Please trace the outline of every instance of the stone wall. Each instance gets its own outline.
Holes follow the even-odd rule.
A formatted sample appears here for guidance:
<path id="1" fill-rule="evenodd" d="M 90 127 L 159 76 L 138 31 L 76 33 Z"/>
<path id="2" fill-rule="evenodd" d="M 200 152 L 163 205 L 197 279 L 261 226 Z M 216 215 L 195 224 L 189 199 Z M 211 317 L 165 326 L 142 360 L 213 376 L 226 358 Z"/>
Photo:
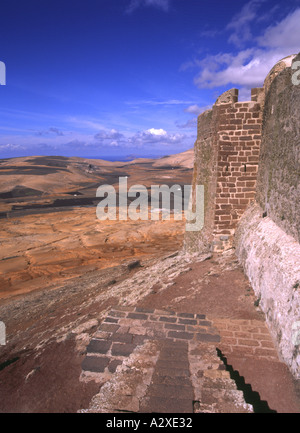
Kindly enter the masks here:
<path id="1" fill-rule="evenodd" d="M 220 103 L 219 99 L 216 103 L 219 115 L 218 136 L 217 188 L 215 198 L 215 209 L 213 239 L 212 249 L 216 251 L 232 246 L 233 237 L 238 221 L 253 198 L 254 200 L 258 165 L 260 144 L 261 138 L 261 106 L 256 100 L 259 93 L 260 89 L 254 89 L 252 93 L 252 101 L 246 102 Z"/>
<path id="2" fill-rule="evenodd" d="M 295 377 L 300 378 L 300 354 L 299 350 L 300 340 L 300 245 L 293 237 L 287 234 L 269 217 L 262 218 L 262 209 L 257 204 L 253 204 L 244 214 L 237 228 L 235 238 L 236 254 L 247 276 L 256 295 L 258 307 L 264 312 L 269 329 L 280 357 L 288 366 Z"/>
<path id="3" fill-rule="evenodd" d="M 222 251 L 233 246 L 257 297 L 257 302 L 266 316 L 267 322 L 280 356 L 289 367 L 295 377 L 300 378 L 300 204 L 300 84 L 292 83 L 293 63 L 300 60 L 300 53 L 283 59 L 274 66 L 266 78 L 262 88 L 252 89 L 251 101 L 239 102 L 237 89 L 231 89 L 220 96 L 212 108 L 199 116 L 197 139 L 194 147 L 195 151 L 194 185 L 203 184 L 205 193 L 205 217 L 203 230 L 197 232 L 187 232 L 185 238 L 185 249 L 199 252 L 214 251 Z"/>
<path id="4" fill-rule="evenodd" d="M 282 360 L 287 364 L 295 377 L 300 378 L 300 248 L 299 240 L 300 222 L 300 85 L 293 85 L 291 78 L 293 71 L 291 67 L 293 61 L 300 61 L 300 55 L 284 59 L 273 68 L 265 80 L 265 96 L 260 160 L 257 181 L 256 203 L 248 208 L 237 227 L 235 238 L 236 253 L 250 281 L 266 319 Z"/>
<path id="5" fill-rule="evenodd" d="M 251 101 L 243 102 L 238 102 L 238 89 L 232 89 L 226 92 L 219 97 L 211 110 L 206 111 L 198 117 L 198 124 L 197 139 L 194 147 L 195 155 L 195 162 L 193 184 L 204 185 L 204 228 L 199 232 L 190 232 L 186 234 L 185 247 L 190 250 L 212 251 L 221 251 L 232 247 L 233 237 L 238 222 L 250 202 L 254 200 L 256 184 L 261 136 L 261 104 L 263 89 L 257 88 L 252 90 Z"/>
<path id="6" fill-rule="evenodd" d="M 271 72 L 272 81 L 267 77 L 268 86 L 265 98 L 263 118 L 264 122 L 262 137 L 260 160 L 260 165 L 257 182 L 257 191 L 256 198 L 263 211 L 280 227 L 287 233 L 293 236 L 296 240 L 300 241 L 300 213 L 299 208 L 300 186 L 299 180 L 300 170 L 300 86 L 293 85 L 291 81 L 292 72 L 291 67 L 280 68 L 276 67 Z"/>
<path id="7" fill-rule="evenodd" d="M 194 160 L 193 185 L 204 185 L 204 226 L 201 232 L 201 236 L 199 236 L 199 232 L 186 232 L 186 245 L 189 250 L 199 251 L 197 250 L 205 251 L 209 249 L 212 240 L 211 236 L 214 226 L 214 203 L 213 198 L 215 194 L 216 186 L 216 170 L 217 158 L 216 135 L 214 128 L 217 122 L 216 113 L 211 110 L 207 110 L 202 116 L 198 118 L 198 139 L 194 147 Z M 196 145 L 200 140 L 201 146 Z M 193 197 L 193 205 L 195 202 L 195 197 Z M 194 213 L 197 210 L 193 208 Z"/>

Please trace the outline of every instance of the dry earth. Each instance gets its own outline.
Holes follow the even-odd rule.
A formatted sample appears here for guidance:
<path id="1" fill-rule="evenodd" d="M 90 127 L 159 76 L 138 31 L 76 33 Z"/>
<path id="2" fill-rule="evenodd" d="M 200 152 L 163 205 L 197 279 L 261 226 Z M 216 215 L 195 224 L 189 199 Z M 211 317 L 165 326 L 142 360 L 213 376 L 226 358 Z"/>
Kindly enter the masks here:
<path id="1" fill-rule="evenodd" d="M 190 184 L 192 163 L 189 152 L 156 161 L 142 160 L 129 163 L 108 163 L 59 158 L 46 159 L 41 157 L 2 161 L 0 168 L 2 199 L 0 281 L 0 320 L 6 324 L 7 338 L 6 345 L 0 347 L 0 412 L 75 412 L 88 406 L 91 400 L 99 391 L 99 383 L 80 381 L 81 367 L 88 343 L 112 306 L 137 305 L 147 308 L 173 309 L 178 312 L 205 313 L 213 320 L 263 320 L 262 313 L 254 305 L 256 301 L 250 285 L 236 259 L 233 251 L 220 255 L 209 256 L 185 255 L 180 252 L 184 233 L 184 223 L 180 221 L 99 222 L 95 216 L 95 187 L 110 180 L 115 184 L 120 174 L 128 176 L 128 184 L 142 183 L 146 185 L 168 183 Z M 272 364 L 276 372 L 276 384 L 272 378 L 269 361 L 245 363 L 245 358 L 231 359 L 275 410 L 286 412 L 299 408 L 293 380 L 279 361 Z M 55 168 L 57 172 L 45 174 L 47 167 Z M 75 201 L 84 199 L 91 200 L 89 204 Z M 41 191 L 40 195 L 32 191 L 27 188 Z M 65 201 L 56 206 L 58 198 Z M 23 170 L 29 170 L 28 174 L 19 174 Z M 24 197 L 24 191 L 30 194 Z"/>
<path id="2" fill-rule="evenodd" d="M 184 228 L 182 221 L 128 221 L 124 222 L 112 221 L 99 221 L 96 216 L 95 208 L 77 208 L 72 210 L 58 213 L 52 212 L 45 215 L 27 215 L 23 217 L 6 219 L 1 221 L 0 235 L 1 248 L 0 255 L 0 299 L 7 299 L 13 296 L 63 283 L 63 281 L 100 269 L 110 268 L 134 259 L 138 260 L 147 257 L 156 257 L 169 251 L 179 248 L 183 240 Z"/>
<path id="3" fill-rule="evenodd" d="M 115 306 L 138 305 L 142 308 L 172 309 L 178 312 L 204 313 L 215 323 L 226 321 L 232 324 L 241 323 L 264 323 L 264 318 L 258 307 L 253 307 L 256 299 L 242 270 L 235 259 L 233 250 L 225 254 L 208 257 L 186 256 L 176 252 L 161 258 L 141 261 L 140 266 L 123 265 L 93 272 L 71 279 L 60 287 L 52 290 L 35 291 L 5 303 L 0 309 L 1 318 L 7 325 L 8 345 L 1 347 L 0 368 L 0 384 L 1 412 L 75 412 L 89 406 L 92 399 L 99 391 L 100 384 L 95 381 L 81 381 L 81 365 L 85 357 L 88 344 L 111 308 Z M 226 343 L 223 350 L 229 361 L 263 398 L 269 403 L 269 407 L 279 412 L 298 412 L 300 407 L 296 386 L 286 366 L 272 353 L 272 357 L 246 357 L 227 352 Z"/>
<path id="4" fill-rule="evenodd" d="M 86 395 L 84 385 L 77 383 L 81 359 L 74 336 L 78 333 L 86 338 L 94 327 L 107 305 L 118 302 L 120 295 L 114 295 L 109 289 L 139 269 L 140 261 L 147 262 L 179 248 L 183 240 L 184 226 L 183 221 L 99 221 L 96 216 L 96 189 L 103 184 L 112 184 L 118 189 L 119 176 L 127 176 L 128 186 L 142 184 L 149 188 L 153 184 L 157 185 L 190 184 L 193 164 L 193 150 L 158 160 L 141 159 L 128 162 L 114 162 L 58 157 L 31 157 L 0 160 L 0 246 L 0 318 L 6 325 L 7 346 L 0 346 L 1 402 L 1 412 L 74 411 L 80 406 Z M 100 293 L 105 297 L 98 301 L 94 300 Z M 91 397 L 91 389 L 86 394 Z"/>
<path id="5" fill-rule="evenodd" d="M 6 298 L 46 287 L 95 270 L 112 267 L 129 260 L 155 256 L 179 248 L 183 238 L 184 228 L 183 221 L 150 221 L 98 221 L 95 208 L 100 201 L 96 196 L 96 191 L 99 186 L 105 184 L 113 185 L 118 192 L 119 177 L 127 176 L 128 188 L 139 183 L 149 188 L 153 185 L 191 184 L 191 168 L 193 161 L 191 150 L 181 154 L 154 160 L 141 159 L 128 162 L 110 162 L 99 160 L 86 160 L 78 158 L 50 157 L 31 157 L 0 160 L 0 214 L 1 218 L 0 237 L 0 299 Z"/>

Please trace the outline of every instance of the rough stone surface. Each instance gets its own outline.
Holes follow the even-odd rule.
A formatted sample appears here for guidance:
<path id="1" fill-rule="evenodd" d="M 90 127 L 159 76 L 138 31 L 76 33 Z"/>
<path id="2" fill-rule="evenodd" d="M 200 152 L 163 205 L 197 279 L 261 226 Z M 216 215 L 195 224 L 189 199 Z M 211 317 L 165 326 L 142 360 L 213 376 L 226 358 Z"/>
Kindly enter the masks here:
<path id="1" fill-rule="evenodd" d="M 112 349 L 102 356 L 90 355 L 90 351 L 102 349 L 98 339 L 92 339 L 87 349 L 87 355 L 82 364 L 82 371 L 81 380 L 86 382 L 92 380 L 102 384 L 99 393 L 94 396 L 88 408 L 78 411 L 86 413 L 100 412 L 105 413 L 125 412 L 148 413 L 253 413 L 252 405 L 246 403 L 242 392 L 238 389 L 226 370 L 222 360 L 218 357 L 214 342 L 220 342 L 220 337 L 210 321 L 208 321 L 206 333 L 200 334 L 204 337 L 200 343 L 197 331 L 205 315 L 190 313 L 161 310 L 150 310 L 152 315 L 145 315 L 144 320 L 139 316 L 140 307 L 136 307 L 134 312 L 130 306 L 127 311 L 123 306 L 122 311 L 125 315 L 126 320 L 131 321 L 133 326 L 127 327 L 127 331 L 118 335 L 132 336 L 131 331 L 135 331 L 134 322 L 138 321 L 147 335 L 137 346 L 128 344 L 119 344 L 116 351 L 113 344 Z M 157 322 L 163 315 L 173 318 L 175 322 L 185 320 L 194 320 L 194 332 L 186 332 L 168 331 L 169 323 L 158 323 L 162 326 L 159 336 L 151 334 L 152 327 L 156 328 Z M 118 307 L 108 312 L 109 316 L 119 317 Z M 112 344 L 107 340 L 105 335 L 102 341 L 106 349 Z M 183 327 L 190 326 L 184 323 Z M 99 336 L 99 332 L 94 335 Z"/>
<path id="2" fill-rule="evenodd" d="M 268 325 L 275 340 L 282 358 L 290 368 L 295 377 L 300 378 L 300 354 L 299 350 L 300 338 L 300 245 L 294 238 L 288 235 L 269 218 L 262 218 L 262 210 L 256 204 L 245 213 L 236 232 L 236 252 L 248 276 L 260 307 L 265 314 Z"/>
<path id="3" fill-rule="evenodd" d="M 216 348 L 220 348 L 229 361 L 255 390 L 278 412 L 299 412 L 300 402 L 294 390 L 294 379 L 283 363 L 274 354 L 264 316 L 254 304 L 255 296 L 232 250 L 222 254 L 182 257 L 173 254 L 165 260 L 159 259 L 135 273 L 114 285 L 107 286 L 106 282 L 119 277 L 123 267 L 111 270 L 101 281 L 101 273 L 70 282 L 65 288 L 39 294 L 29 294 L 27 298 L 1 308 L 2 320 L 8 324 L 8 345 L 2 349 L 1 364 L 13 358 L 17 360 L 1 370 L 0 374 L 1 412 L 75 412 L 83 408 L 88 408 L 93 396 L 100 393 L 102 386 L 107 383 L 118 385 L 121 371 L 132 356 L 136 357 L 136 368 L 145 367 L 140 376 L 136 376 L 134 371 L 123 376 L 119 389 L 124 392 L 115 394 L 114 405 L 120 398 L 120 407 L 134 412 L 147 390 L 143 383 L 173 386 L 187 386 L 192 378 L 192 356 L 200 364 L 206 358 L 206 365 L 195 366 L 197 380 L 203 378 L 203 384 L 208 402 L 212 401 L 211 392 L 219 402 L 206 408 L 208 411 L 245 410 L 239 406 L 224 407 L 226 390 L 231 398 L 235 382 L 229 378 L 224 365 L 216 355 Z M 150 342 L 164 340 L 172 324 L 158 321 L 159 317 L 183 318 L 182 313 L 188 314 L 190 319 L 199 321 L 197 325 L 186 324 L 179 330 L 195 334 L 192 340 L 174 339 L 177 349 L 172 349 L 175 359 L 183 360 L 188 342 L 189 369 L 174 368 L 172 378 L 169 374 L 170 370 L 160 368 L 159 375 L 147 375 L 148 366 L 154 372 L 156 361 L 151 364 L 145 364 L 149 357 L 137 353 Z M 110 340 L 113 334 L 132 334 L 135 348 L 129 356 L 113 356 L 110 349 L 106 354 L 87 352 L 91 340 Z M 109 361 L 103 372 L 82 371 L 81 365 L 86 356 L 95 357 L 94 362 L 106 357 Z M 97 319 L 99 328 L 89 328 L 89 333 L 75 334 L 73 330 L 93 319 Z M 199 342 L 196 337 L 199 332 L 220 335 L 221 340 L 217 342 Z M 128 312 L 139 312 L 143 308 L 148 320 L 128 319 Z M 125 387 L 128 378 L 139 384 L 137 392 Z M 150 291 L 154 281 L 159 279 L 163 282 L 158 292 L 154 294 Z M 104 323 L 106 317 L 115 317 L 119 311 L 117 324 Z M 195 401 L 193 411 L 199 410 L 199 402 Z M 202 388 L 201 381 L 198 388 L 193 384 L 194 393 Z M 149 335 L 152 331 L 159 331 L 161 336 Z M 249 345 L 252 340 L 260 345 Z"/>
<path id="4" fill-rule="evenodd" d="M 279 62 L 272 70 L 266 80 L 268 84 L 264 107 L 262 139 L 258 175 L 256 200 L 271 219 L 288 234 L 292 235 L 299 243 L 300 239 L 300 167 L 300 154 L 299 150 L 300 128 L 300 85 L 294 85 L 291 80 L 292 74 L 291 64 L 287 67 L 285 62 Z M 300 54 L 294 58 L 292 62 L 300 60 Z"/>
<path id="5" fill-rule="evenodd" d="M 198 232 L 187 232 L 185 236 L 185 248 L 189 251 L 198 250 L 203 251 L 222 251 L 232 247 L 233 237 L 237 223 L 247 207 L 254 200 L 261 138 L 262 119 L 263 89 L 257 88 L 252 90 L 251 101 L 243 102 L 238 102 L 238 89 L 229 90 L 221 95 L 211 109 L 201 114 L 198 119 L 197 139 L 194 146 L 195 154 L 195 162 L 193 178 L 193 186 L 204 185 L 204 227 Z M 194 187 L 192 199 L 193 211 L 195 212 L 196 195 Z"/>
<path id="6" fill-rule="evenodd" d="M 300 154 L 299 150 L 300 130 L 300 85 L 293 83 L 292 77 L 295 71 L 293 64 L 300 61 L 300 53 L 283 58 L 269 72 L 262 88 L 256 88 L 251 90 L 251 101 L 238 102 L 236 89 L 231 89 L 219 97 L 211 110 L 201 114 L 198 118 L 197 140 L 195 144 L 195 162 L 193 185 L 203 184 L 205 197 L 204 201 L 205 209 L 204 228 L 197 233 L 187 233 L 185 237 L 185 250 L 222 251 L 235 246 L 238 258 L 248 276 L 257 298 L 256 302 L 265 314 L 267 321 L 281 357 L 291 370 L 295 377 L 300 378 L 300 308 L 299 303 L 300 271 L 299 265 L 300 237 Z M 259 348 L 260 353 L 268 348 Z"/>

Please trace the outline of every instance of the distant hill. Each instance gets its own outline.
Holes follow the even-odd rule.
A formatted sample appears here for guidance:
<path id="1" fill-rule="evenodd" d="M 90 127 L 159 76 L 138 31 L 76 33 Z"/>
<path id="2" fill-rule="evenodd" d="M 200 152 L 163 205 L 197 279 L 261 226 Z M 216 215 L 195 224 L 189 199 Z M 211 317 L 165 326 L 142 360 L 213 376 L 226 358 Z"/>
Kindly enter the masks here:
<path id="1" fill-rule="evenodd" d="M 109 161 L 98 159 L 90 159 L 75 157 L 51 156 L 35 156 L 5 159 L 0 160 L 0 193 L 2 193 L 2 199 L 9 197 L 8 193 L 11 193 L 13 197 L 21 195 L 17 192 L 22 190 L 25 196 L 32 195 L 65 193 L 100 182 L 114 183 L 119 176 L 131 175 L 131 178 L 138 165 L 142 176 L 143 170 L 156 169 L 166 170 L 167 171 L 173 168 L 182 169 L 192 169 L 194 161 L 194 151 L 191 149 L 184 152 L 156 159 L 140 158 L 128 162 L 120 161 Z"/>
<path id="2" fill-rule="evenodd" d="M 163 165 L 179 166 L 183 167 L 190 168 L 192 169 L 194 165 L 194 149 L 190 149 L 184 152 L 172 155 L 158 159 L 157 161 L 153 163 L 153 166 L 156 167 Z"/>

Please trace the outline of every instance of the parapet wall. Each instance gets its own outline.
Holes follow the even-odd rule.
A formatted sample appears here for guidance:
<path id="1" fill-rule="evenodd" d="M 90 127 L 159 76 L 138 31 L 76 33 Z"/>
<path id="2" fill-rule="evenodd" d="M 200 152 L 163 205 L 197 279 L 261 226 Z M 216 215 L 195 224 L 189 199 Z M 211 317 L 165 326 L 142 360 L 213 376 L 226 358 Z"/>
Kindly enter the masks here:
<path id="1" fill-rule="evenodd" d="M 291 78 L 292 73 L 291 64 L 286 61 L 283 67 L 274 67 L 266 79 L 267 89 L 264 102 L 262 139 L 257 182 L 256 199 L 266 215 L 270 218 L 288 234 L 292 236 L 299 242 L 300 238 L 300 214 L 299 209 L 300 185 L 299 181 L 300 171 L 300 85 L 293 85 Z"/>
<path id="2" fill-rule="evenodd" d="M 200 184 L 204 185 L 204 228 L 198 232 L 187 232 L 185 238 L 185 249 L 199 252 L 212 251 L 222 251 L 235 246 L 237 256 L 251 283 L 261 309 L 264 313 L 281 358 L 288 366 L 295 377 L 300 379 L 300 182 L 300 85 L 293 80 L 294 62 L 300 62 L 300 53 L 283 59 L 274 66 L 266 78 L 263 88 L 252 89 L 251 101 L 238 102 L 238 90 L 232 89 L 220 96 L 212 108 L 199 116 L 197 140 L 194 147 L 195 151 L 194 185 Z"/>
<path id="3" fill-rule="evenodd" d="M 251 201 L 254 199 L 257 176 L 261 136 L 261 105 L 257 101 L 257 96 L 262 89 L 253 89 L 252 94 L 252 101 L 244 102 L 222 103 L 219 98 L 216 103 L 216 107 L 219 115 L 217 145 L 218 145 L 217 178 L 217 185 L 214 202 L 214 226 L 212 247 L 214 251 L 219 251 L 232 246 L 233 237 L 238 221 Z M 236 95 L 237 100 L 237 92 L 235 89 Z"/>
<path id="4" fill-rule="evenodd" d="M 198 118 L 197 140 L 194 147 L 195 153 L 195 164 L 193 181 L 195 185 L 204 185 L 204 229 L 200 232 L 186 234 L 186 245 L 188 249 L 205 251 L 209 250 L 220 251 L 232 247 L 234 233 L 238 222 L 247 207 L 254 198 L 255 194 L 261 140 L 262 108 L 262 102 L 263 88 L 252 89 L 251 101 L 245 102 L 238 102 L 238 89 L 232 89 L 226 92 L 218 98 L 212 109 L 201 114 Z"/>
<path id="5" fill-rule="evenodd" d="M 284 59 L 275 66 L 265 80 L 265 100 L 264 104 L 261 149 L 257 179 L 256 203 L 248 208 L 237 227 L 235 238 L 236 253 L 250 281 L 266 319 L 282 360 L 287 364 L 295 377 L 300 379 L 300 246 L 299 242 L 300 234 L 300 84 L 296 85 L 292 82 L 292 62 L 300 60 L 300 55 Z"/>
<path id="6" fill-rule="evenodd" d="M 263 217 L 262 209 L 257 204 L 253 204 L 247 210 L 241 219 L 236 231 L 235 240 L 236 254 L 241 263 L 255 293 L 259 307 L 264 312 L 266 320 L 281 360 L 286 363 L 295 377 L 300 379 L 300 354 L 299 350 L 300 344 L 300 244 L 291 236 L 286 233 L 269 217 Z"/>

